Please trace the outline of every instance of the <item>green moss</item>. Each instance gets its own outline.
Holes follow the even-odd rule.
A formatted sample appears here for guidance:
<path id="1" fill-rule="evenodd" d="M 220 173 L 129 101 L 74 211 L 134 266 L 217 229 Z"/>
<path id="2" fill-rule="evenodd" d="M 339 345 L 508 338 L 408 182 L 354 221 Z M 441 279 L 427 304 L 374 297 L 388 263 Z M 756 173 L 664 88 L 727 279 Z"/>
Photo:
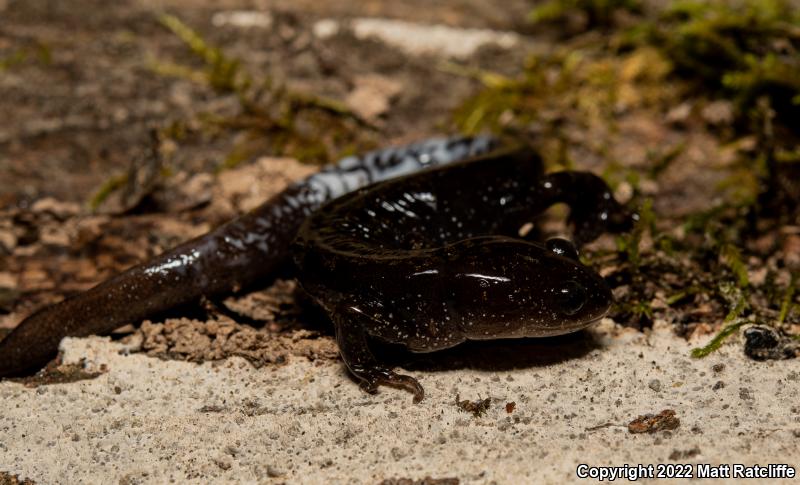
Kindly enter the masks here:
<path id="1" fill-rule="evenodd" d="M 35 49 L 35 54 L 38 62 L 44 65 L 48 65 L 52 63 L 52 52 L 51 47 L 47 44 L 38 41 Z"/>
<path id="2" fill-rule="evenodd" d="M 148 67 L 156 74 L 166 77 L 171 77 L 187 79 L 198 84 L 204 84 L 207 80 L 206 75 L 203 73 L 184 65 L 162 60 L 150 59 L 148 62 Z"/>
<path id="3" fill-rule="evenodd" d="M 736 277 L 738 286 L 743 289 L 748 288 L 750 284 L 746 265 L 742 259 L 740 250 L 734 245 L 730 243 L 723 243 L 719 251 L 723 261 L 733 273 Z"/>
<path id="4" fill-rule="evenodd" d="M 781 304 L 780 312 L 777 323 L 779 325 L 784 323 L 789 313 L 794 306 L 793 299 L 796 288 L 798 273 L 792 273 L 790 282 L 788 286 Z"/>
<path id="5" fill-rule="evenodd" d="M 647 107 L 675 97 L 675 90 L 664 86 L 663 79 L 671 70 L 669 63 L 657 50 L 647 47 L 620 54 L 599 45 L 594 44 L 560 48 L 553 53 L 528 59 L 520 75 L 512 79 L 486 72 L 459 72 L 453 68 L 449 71 L 478 78 L 485 87 L 474 96 L 466 100 L 454 113 L 454 120 L 461 132 L 472 133 L 487 131 L 518 138 L 534 131 L 536 136 L 534 140 L 548 167 L 574 167 L 576 146 L 587 150 L 607 163 L 614 163 L 608 157 L 619 133 L 616 125 L 618 114 L 630 109 Z M 589 139 L 575 140 L 576 133 L 590 133 L 597 135 Z"/>
<path id="6" fill-rule="evenodd" d="M 646 319 L 647 320 L 652 321 L 654 317 L 652 306 L 648 302 L 641 300 L 633 302 L 626 306 L 626 310 L 630 312 L 634 320 L 640 322 Z"/>
<path id="7" fill-rule="evenodd" d="M 779 121 L 788 128 L 797 131 L 797 123 L 793 121 L 800 117 L 800 58 L 797 54 L 800 49 L 800 11 L 788 0 L 672 0 L 633 27 L 619 30 L 612 33 L 608 46 L 623 50 L 649 47 L 658 49 L 672 66 L 670 75 L 687 83 L 695 94 L 733 100 L 735 105 L 736 127 L 741 131 L 750 129 L 749 119 L 759 97 L 766 96 L 777 112 Z M 595 10 L 592 0 L 557 0 L 544 4 L 536 9 L 537 17 L 560 19 L 570 12 Z M 623 0 L 598 2 L 597 8 L 629 8 Z"/>
<path id="8" fill-rule="evenodd" d="M 23 49 L 19 49 L 14 51 L 10 54 L 1 58 L 0 59 L 0 71 L 4 71 L 21 64 L 26 60 L 28 56 L 26 51 Z"/>
<path id="9" fill-rule="evenodd" d="M 636 38 L 637 42 L 658 47 L 674 62 L 676 74 L 696 84 L 697 91 L 712 92 L 736 102 L 738 119 L 745 120 L 759 96 L 767 95 L 774 106 L 782 106 L 787 115 L 783 120 L 787 122 L 800 112 L 795 101 L 800 99 L 800 64 L 796 52 L 800 45 L 800 38 L 797 34 L 800 23 L 798 12 L 788 0 L 745 0 L 737 1 L 679 0 L 671 3 L 662 13 L 658 21 L 649 23 Z"/>
<path id="10" fill-rule="evenodd" d="M 163 14 L 158 17 L 159 22 L 182 40 L 191 50 L 195 54 L 204 60 L 206 67 L 206 78 L 209 84 L 216 90 L 222 92 L 238 92 L 246 88 L 250 83 L 249 77 L 241 71 L 241 60 L 226 56 L 223 51 L 208 44 L 201 36 L 175 16 L 167 14 Z"/>
<path id="11" fill-rule="evenodd" d="M 609 26 L 613 24 L 614 15 L 617 11 L 624 10 L 631 12 L 640 12 L 643 4 L 638 0 L 549 0 L 535 7 L 529 14 L 529 20 L 535 23 L 563 21 L 566 16 L 578 14 L 585 16 L 587 21 L 587 27 L 604 26 Z"/>
<path id="12" fill-rule="evenodd" d="M 749 157 L 739 160 L 729 174 L 720 182 L 715 187 L 718 193 L 727 195 L 725 203 L 732 207 L 746 208 L 751 206 L 756 203 L 759 192 L 761 188 L 759 180 L 759 175 L 764 170 L 760 168 L 761 164 L 759 155 L 754 159 Z"/>
<path id="13" fill-rule="evenodd" d="M 780 0 L 702 0 L 674 0 L 650 15 L 652 20 L 602 36 L 572 39 L 552 53 L 528 59 L 520 76 L 510 79 L 491 73 L 450 66 L 448 70 L 479 79 L 486 87 L 461 106 L 455 116 L 457 127 L 468 133 L 486 131 L 517 136 L 535 131 L 539 148 L 549 168 L 569 166 L 575 160 L 576 142 L 571 135 L 580 130 L 598 135 L 591 141 L 578 141 L 584 157 L 587 149 L 611 167 L 608 147 L 615 144 L 616 112 L 651 106 L 664 110 L 674 107 L 676 101 L 691 96 L 731 99 L 734 103 L 734 122 L 725 133 L 745 133 L 761 130 L 766 122 L 763 110 L 774 112 L 776 121 L 791 130 L 800 131 L 796 122 L 800 117 L 800 15 L 788 1 Z M 748 207 L 755 202 L 759 189 L 760 165 L 788 147 L 772 143 L 760 143 L 758 156 L 741 164 L 742 170 L 719 188 L 730 192 L 737 204 Z M 533 13 L 534 20 L 557 19 L 576 11 L 599 18 L 618 8 L 637 10 L 641 5 L 620 0 L 554 0 L 538 6 Z M 656 180 L 682 153 L 685 145 L 678 144 L 663 152 L 651 154 L 652 164 L 647 176 Z M 764 172 L 769 177 L 774 167 L 770 166 Z M 564 120 L 573 125 L 566 129 Z"/>
<path id="14" fill-rule="evenodd" d="M 639 211 L 639 219 L 630 232 L 616 238 L 617 248 L 620 253 L 624 254 L 624 258 L 630 263 L 631 270 L 635 273 L 639 272 L 639 267 L 641 263 L 641 257 L 640 248 L 643 236 L 647 231 L 652 235 L 656 234 L 655 223 L 655 214 L 652 208 L 653 203 L 651 199 L 646 199 L 643 203 Z"/>
<path id="15" fill-rule="evenodd" d="M 692 349 L 691 356 L 697 358 L 702 358 L 707 356 L 711 353 L 718 349 L 727 338 L 735 333 L 740 327 L 749 322 L 743 321 L 738 321 L 724 327 L 706 346 L 698 348 Z"/>
<path id="16" fill-rule="evenodd" d="M 698 286 L 692 286 L 690 287 L 675 293 L 671 296 L 666 299 L 665 303 L 670 306 L 674 305 L 684 300 L 689 297 L 697 294 L 704 293 L 704 289 Z"/>
<path id="17" fill-rule="evenodd" d="M 217 172 L 219 172 L 235 168 L 252 157 L 254 155 L 253 150 L 249 149 L 246 145 L 237 145 L 229 152 L 221 164 L 217 168 Z"/>
<path id="18" fill-rule="evenodd" d="M 523 123 L 529 119 L 526 113 L 526 96 L 535 97 L 541 84 L 536 78 L 538 73 L 529 73 L 524 79 L 516 80 L 509 80 L 499 83 L 483 80 L 486 88 L 473 97 L 466 100 L 457 110 L 455 114 L 455 119 L 461 131 L 467 134 L 475 134 L 488 128 L 495 133 L 503 132 L 505 127 L 520 116 Z"/>
<path id="19" fill-rule="evenodd" d="M 17 67 L 31 61 L 44 65 L 48 65 L 52 63 L 52 55 L 51 48 L 46 43 L 36 42 L 32 45 L 23 47 L 14 50 L 8 55 L 0 57 L 0 72 L 2 72 Z"/>
<path id="20" fill-rule="evenodd" d="M 781 101 L 788 101 L 795 105 L 800 104 L 800 62 L 795 56 L 789 57 L 770 52 L 765 55 L 759 56 L 749 52 L 742 56 L 743 65 L 736 70 L 732 70 L 724 73 L 721 80 L 722 86 L 737 94 L 741 103 L 752 106 L 756 98 L 761 94 L 771 95 Z"/>
<path id="21" fill-rule="evenodd" d="M 692 349 L 691 356 L 697 358 L 701 358 L 705 357 L 720 347 L 726 339 L 749 321 L 743 320 L 737 320 L 747 306 L 746 300 L 744 296 L 740 295 L 733 308 L 730 310 L 723 323 L 726 324 L 722 329 L 706 346 L 698 348 Z"/>
<path id="22" fill-rule="evenodd" d="M 111 177 L 105 181 L 90 199 L 89 202 L 89 206 L 91 210 L 95 210 L 114 192 L 125 186 L 128 183 L 129 177 L 127 173 Z"/>
<path id="23" fill-rule="evenodd" d="M 158 74 L 185 78 L 209 86 L 218 93 L 235 95 L 240 107 L 239 113 L 229 116 L 219 116 L 213 113 L 201 113 L 198 117 L 208 135 L 220 135 L 226 131 L 234 131 L 245 136 L 236 137 L 244 140 L 236 144 L 218 166 L 218 170 L 232 168 L 249 159 L 257 153 L 270 153 L 295 157 L 303 161 L 321 162 L 330 160 L 329 146 L 342 144 L 351 147 L 363 134 L 375 131 L 375 127 L 355 114 L 343 102 L 292 90 L 264 74 L 253 76 L 246 72 L 240 59 L 229 56 L 220 48 L 212 45 L 175 16 L 165 14 L 158 17 L 159 22 L 181 39 L 191 52 L 204 62 L 204 70 L 200 71 L 191 67 L 165 60 L 152 60 L 149 65 Z M 184 137 L 185 131 L 177 130 L 176 134 Z"/>
<path id="24" fill-rule="evenodd" d="M 159 129 L 159 136 L 164 139 L 171 139 L 176 141 L 180 141 L 186 138 L 189 128 L 185 120 L 174 120 Z"/>
<path id="25" fill-rule="evenodd" d="M 660 151 L 652 150 L 648 152 L 648 156 L 650 163 L 648 174 L 650 178 L 655 179 L 668 169 L 671 164 L 685 151 L 687 145 L 686 142 L 680 142 L 669 148 Z"/>

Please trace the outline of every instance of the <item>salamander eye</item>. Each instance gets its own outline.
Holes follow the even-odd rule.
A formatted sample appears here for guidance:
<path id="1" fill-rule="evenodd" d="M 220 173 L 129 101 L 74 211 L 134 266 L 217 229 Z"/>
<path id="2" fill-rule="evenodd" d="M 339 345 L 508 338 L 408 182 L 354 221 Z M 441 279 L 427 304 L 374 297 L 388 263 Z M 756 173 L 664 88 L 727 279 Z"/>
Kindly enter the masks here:
<path id="1" fill-rule="evenodd" d="M 569 240 L 562 238 L 555 237 L 547 240 L 545 244 L 548 250 L 558 255 L 577 261 L 579 260 L 578 252 L 574 245 Z"/>
<path id="2" fill-rule="evenodd" d="M 557 294 L 556 298 L 562 313 L 570 316 L 575 314 L 584 306 L 587 301 L 587 296 L 586 291 L 583 286 L 573 280 L 569 280 L 564 283 L 556 290 Z"/>

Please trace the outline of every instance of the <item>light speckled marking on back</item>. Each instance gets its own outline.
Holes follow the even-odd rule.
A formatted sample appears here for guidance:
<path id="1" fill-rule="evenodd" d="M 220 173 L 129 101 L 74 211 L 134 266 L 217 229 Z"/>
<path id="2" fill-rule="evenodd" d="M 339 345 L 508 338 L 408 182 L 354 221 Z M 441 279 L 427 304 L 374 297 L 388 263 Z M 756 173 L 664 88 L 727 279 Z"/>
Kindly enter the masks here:
<path id="1" fill-rule="evenodd" d="M 338 162 L 307 178 L 304 182 L 326 201 L 340 196 L 369 184 L 413 173 L 424 168 L 448 164 L 487 152 L 497 146 L 497 140 L 489 136 L 478 136 L 476 137 L 434 138 L 404 146 L 388 148 L 371 152 L 360 157 L 356 156 L 345 157 Z"/>

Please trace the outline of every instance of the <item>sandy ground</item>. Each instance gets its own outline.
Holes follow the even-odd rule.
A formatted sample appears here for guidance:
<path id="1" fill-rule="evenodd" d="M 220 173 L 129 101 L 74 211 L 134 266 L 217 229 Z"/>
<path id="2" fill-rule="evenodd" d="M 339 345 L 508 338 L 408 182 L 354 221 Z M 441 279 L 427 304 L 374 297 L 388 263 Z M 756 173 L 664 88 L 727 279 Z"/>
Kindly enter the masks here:
<path id="1" fill-rule="evenodd" d="M 705 360 L 689 358 L 690 345 L 663 329 L 643 334 L 604 323 L 581 338 L 511 347 L 512 351 L 536 353 L 553 346 L 544 362 L 498 371 L 474 361 L 459 369 L 431 372 L 413 371 L 428 391 L 425 400 L 416 406 L 404 391 L 381 388 L 379 395 L 365 395 L 347 376 L 341 363 L 292 358 L 285 366 L 257 369 L 239 358 L 201 365 L 120 354 L 122 346 L 103 338 L 67 339 L 62 345 L 66 362 L 84 362 L 91 370 L 106 365 L 107 372 L 92 380 L 31 388 L 7 381 L 0 384 L 4 413 L 0 418 L 2 465 L 8 472 L 43 483 L 283 483 L 373 483 L 392 478 L 456 478 L 462 483 L 557 483 L 576 480 L 576 468 L 581 462 L 593 466 L 660 463 L 786 463 L 797 466 L 800 455 L 800 361 L 758 363 L 743 357 L 739 346 L 728 345 Z M 639 415 L 658 412 L 673 409 L 681 423 L 677 429 L 647 434 L 629 434 L 627 424 Z M 492 398 L 487 412 L 478 418 L 455 406 L 457 393 L 464 399 Z"/>

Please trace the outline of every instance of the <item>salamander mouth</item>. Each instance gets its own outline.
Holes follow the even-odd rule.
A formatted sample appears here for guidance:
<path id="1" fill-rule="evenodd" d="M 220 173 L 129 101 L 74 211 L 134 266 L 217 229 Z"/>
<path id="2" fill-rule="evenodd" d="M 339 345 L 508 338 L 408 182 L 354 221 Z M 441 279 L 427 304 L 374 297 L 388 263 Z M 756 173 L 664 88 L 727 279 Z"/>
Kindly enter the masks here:
<path id="1" fill-rule="evenodd" d="M 529 335 L 531 337 L 555 337 L 559 335 L 565 335 L 569 333 L 573 333 L 586 328 L 590 327 L 601 320 L 604 316 L 600 316 L 596 318 L 579 322 L 571 322 L 565 325 L 555 325 L 551 327 L 545 328 Z"/>

